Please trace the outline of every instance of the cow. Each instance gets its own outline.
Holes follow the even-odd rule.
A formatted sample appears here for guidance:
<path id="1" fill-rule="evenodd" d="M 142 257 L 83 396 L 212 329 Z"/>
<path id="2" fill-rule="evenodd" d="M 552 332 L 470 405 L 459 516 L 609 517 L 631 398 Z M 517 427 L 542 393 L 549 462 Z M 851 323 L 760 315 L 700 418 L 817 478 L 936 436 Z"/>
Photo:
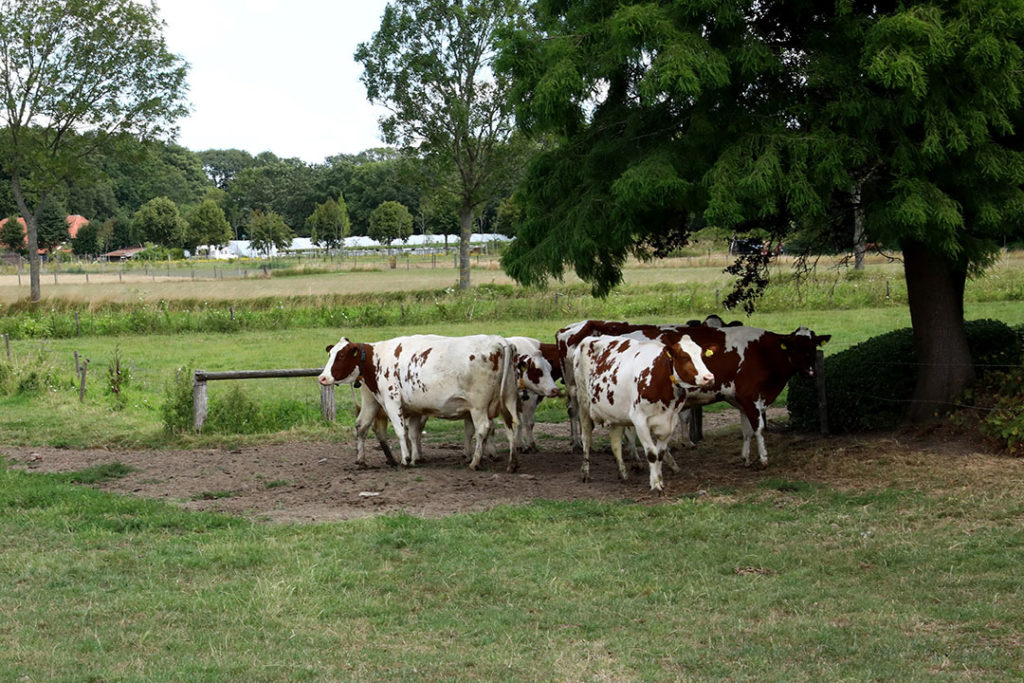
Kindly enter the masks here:
<path id="1" fill-rule="evenodd" d="M 640 341 L 618 336 L 588 337 L 579 342 L 572 360 L 580 422 L 583 454 L 582 475 L 584 481 L 589 480 L 589 461 L 594 423 L 609 426 L 611 446 L 623 481 L 628 479 L 621 452 L 621 441 L 624 428 L 633 427 L 649 461 L 649 482 L 651 490 L 663 491 L 662 463 L 679 414 L 691 390 L 714 385 L 714 377 L 702 360 L 703 350 L 687 334 L 667 345 L 657 341 Z"/>
<path id="2" fill-rule="evenodd" d="M 708 360 L 709 366 L 716 375 L 716 386 L 710 389 L 702 387 L 693 393 L 694 405 L 704 405 L 724 400 L 740 411 L 743 440 L 741 455 L 744 465 L 751 466 L 750 453 L 751 441 L 756 440 L 759 466 L 764 467 L 769 463 L 763 433 L 766 424 L 765 411 L 776 399 L 793 375 L 799 373 L 814 376 L 817 350 L 831 339 L 831 335 L 818 335 L 803 326 L 785 335 L 750 326 L 728 324 L 718 329 L 724 336 L 725 351 Z"/>
<path id="3" fill-rule="evenodd" d="M 697 326 L 663 325 L 643 325 L 620 322 L 590 320 L 577 322 L 559 331 L 556 335 L 560 355 L 571 357 L 574 348 L 581 340 L 593 335 L 626 335 L 632 338 L 658 339 L 664 343 L 670 343 L 681 335 L 688 334 L 705 350 L 704 360 L 716 379 L 714 387 L 703 387 L 691 393 L 686 403 L 692 407 L 725 401 L 739 409 L 744 440 L 741 452 L 743 463 L 749 467 L 751 442 L 756 440 L 760 467 L 767 466 L 767 450 L 764 443 L 765 411 L 776 399 L 791 377 L 797 373 L 813 375 L 817 349 L 831 339 L 830 335 L 819 336 L 803 326 L 788 335 L 782 335 L 758 328 L 732 323 L 725 324 L 716 316 L 709 316 L 704 325 Z M 571 396 L 570 386 L 575 379 L 568 372 L 563 379 L 567 388 L 567 396 Z M 569 406 L 571 423 L 575 407 Z"/>
<path id="4" fill-rule="evenodd" d="M 689 333 L 699 346 L 705 347 L 705 352 L 723 349 L 722 336 L 711 333 L 699 325 L 641 325 L 619 321 L 583 320 L 560 329 L 556 334 L 556 347 L 563 374 L 562 378 L 566 388 L 566 398 L 573 452 L 578 452 L 581 448 L 577 402 L 574 388 L 573 361 L 575 351 L 580 342 L 587 337 L 603 335 L 624 336 L 638 340 L 659 340 L 665 343 L 672 343 L 677 340 L 684 334 Z"/>
<path id="5" fill-rule="evenodd" d="M 506 337 L 515 346 L 517 353 L 516 370 L 520 395 L 520 426 L 517 438 L 517 447 L 524 451 L 537 451 L 536 441 L 533 433 L 536 409 L 543 398 L 551 398 L 559 396 L 561 392 L 556 382 L 562 375 L 555 344 L 541 342 L 533 337 Z"/>
<path id="6" fill-rule="evenodd" d="M 515 347 L 501 337 L 493 335 L 477 335 L 465 337 L 445 337 L 434 335 L 414 335 L 371 343 L 354 343 L 343 337 L 335 344 L 327 347 L 328 360 L 318 379 L 322 385 L 360 382 L 367 389 L 357 423 L 357 463 L 363 456 L 366 431 L 372 424 L 378 437 L 379 411 L 383 411 L 390 420 L 398 437 L 403 465 L 417 464 L 421 453 L 420 437 L 423 424 L 428 417 L 471 420 L 477 438 L 469 468 L 477 470 L 492 419 L 500 415 L 504 420 L 509 443 L 508 471 L 513 471 L 517 465 L 514 435 L 518 425 L 517 391 L 514 371 Z M 370 405 L 365 399 L 372 396 L 377 406 Z"/>

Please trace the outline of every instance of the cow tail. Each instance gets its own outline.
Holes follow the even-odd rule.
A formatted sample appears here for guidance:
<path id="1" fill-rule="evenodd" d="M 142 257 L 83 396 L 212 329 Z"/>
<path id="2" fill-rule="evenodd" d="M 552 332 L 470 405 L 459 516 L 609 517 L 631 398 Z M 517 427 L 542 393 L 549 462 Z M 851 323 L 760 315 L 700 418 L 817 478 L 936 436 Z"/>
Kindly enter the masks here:
<path id="1" fill-rule="evenodd" d="M 507 341 L 503 347 L 503 365 L 501 381 L 501 400 L 503 411 L 508 413 L 513 429 L 519 420 L 518 407 L 518 385 L 516 375 L 516 359 L 518 351 L 513 343 Z"/>

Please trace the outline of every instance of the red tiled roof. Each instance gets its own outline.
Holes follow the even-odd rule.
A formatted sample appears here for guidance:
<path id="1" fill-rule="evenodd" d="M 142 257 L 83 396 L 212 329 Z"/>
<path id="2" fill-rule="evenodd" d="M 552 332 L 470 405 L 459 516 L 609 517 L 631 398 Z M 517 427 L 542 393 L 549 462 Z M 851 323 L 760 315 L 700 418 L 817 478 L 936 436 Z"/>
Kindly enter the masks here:
<path id="1" fill-rule="evenodd" d="M 82 226 L 90 222 L 82 216 L 76 214 L 67 216 L 68 230 L 70 238 L 74 239 Z M 27 233 L 27 227 L 24 219 L 19 215 L 18 220 L 22 226 L 23 231 Z M 7 223 L 7 217 L 0 220 L 0 229 Z M 40 254 L 46 253 L 46 249 L 39 249 Z"/>

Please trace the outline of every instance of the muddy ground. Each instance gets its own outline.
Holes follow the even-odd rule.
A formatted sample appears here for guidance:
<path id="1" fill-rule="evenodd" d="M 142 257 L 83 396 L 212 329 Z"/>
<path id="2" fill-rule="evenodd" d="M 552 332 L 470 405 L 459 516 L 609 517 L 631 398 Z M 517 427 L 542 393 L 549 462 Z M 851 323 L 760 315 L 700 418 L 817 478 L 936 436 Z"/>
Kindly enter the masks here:
<path id="1" fill-rule="evenodd" d="M 841 488 L 869 489 L 922 484 L 931 488 L 955 490 L 992 484 L 1024 490 L 1024 459 L 1004 456 L 972 437 L 940 432 L 908 432 L 832 437 L 787 432 L 784 409 L 771 412 L 767 440 L 770 462 L 767 469 L 745 468 L 738 459 L 742 440 L 735 411 L 705 415 L 705 439 L 693 449 L 675 450 L 680 473 L 666 472 L 666 493 L 650 493 L 645 471 L 634 471 L 628 482 L 619 481 L 613 457 L 604 447 L 592 457 L 590 483 L 580 481 L 580 456 L 571 452 L 566 425 L 537 425 L 540 452 L 521 454 L 519 471 L 507 474 L 504 461 L 486 461 L 481 471 L 471 471 L 464 464 L 461 441 L 424 440 L 425 461 L 415 467 L 388 467 L 376 445 L 368 451 L 368 468 L 356 467 L 354 443 L 285 443 L 231 450 L 169 450 L 135 451 L 0 447 L 11 466 L 37 472 L 75 471 L 105 463 L 120 462 L 134 469 L 128 476 L 98 485 L 106 491 L 165 500 L 189 509 L 218 511 L 264 521 L 301 523 L 350 519 L 399 512 L 425 517 L 435 517 L 542 499 L 555 500 L 593 499 L 664 503 L 685 496 L 727 496 L 764 487 L 780 480 L 819 482 Z"/>

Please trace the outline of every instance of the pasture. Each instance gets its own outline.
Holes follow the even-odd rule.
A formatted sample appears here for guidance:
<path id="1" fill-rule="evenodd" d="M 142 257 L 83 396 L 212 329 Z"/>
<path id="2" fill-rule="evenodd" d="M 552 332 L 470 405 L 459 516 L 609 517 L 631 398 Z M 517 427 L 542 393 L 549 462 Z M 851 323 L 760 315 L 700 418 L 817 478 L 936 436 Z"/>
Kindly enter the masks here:
<path id="1" fill-rule="evenodd" d="M 657 321 L 704 316 L 727 286 L 718 265 L 628 268 L 625 286 L 606 300 L 593 300 L 573 282 L 544 292 L 483 290 L 472 296 L 449 292 L 454 270 L 428 285 L 400 270 L 313 273 L 229 282 L 250 288 L 247 296 L 211 280 L 203 296 L 209 308 L 264 309 L 260 297 L 281 297 L 280 312 L 263 328 L 207 329 L 181 283 L 92 284 L 40 314 L 7 311 L 24 334 L 12 334 L 7 373 L 26 386 L 0 398 L 0 680 L 740 680 L 1017 679 L 1024 675 L 1024 596 L 1018 574 L 1024 543 L 1024 460 L 1001 455 L 973 436 L 946 429 L 826 437 L 787 432 L 784 409 L 772 411 L 767 470 L 739 466 L 740 435 L 733 408 L 709 412 L 706 440 L 677 456 L 683 472 L 668 475 L 665 495 L 650 495 L 642 471 L 619 483 L 610 454 L 595 454 L 590 484 L 579 482 L 579 456 L 569 453 L 562 401 L 542 403 L 540 453 L 522 455 L 520 471 L 509 475 L 498 462 L 472 473 L 461 464 L 461 424 L 430 422 L 425 465 L 388 469 L 374 447 L 367 470 L 354 467 L 351 397 L 345 387 L 338 392 L 339 425 L 321 422 L 314 378 L 246 381 L 234 399 L 228 385 L 210 384 L 211 400 L 258 403 L 261 421 L 281 412 L 283 428 L 168 434 L 160 423 L 162 406 L 177 367 L 220 370 L 319 366 L 339 334 L 366 341 L 415 332 L 520 334 L 548 338 L 565 323 L 587 316 Z M 834 336 L 826 354 L 909 323 L 898 269 L 875 263 L 863 277 L 823 271 L 816 283 L 780 282 L 750 323 L 786 332 L 801 324 Z M 1018 255 L 967 288 L 967 315 L 1024 324 L 1024 275 Z M 177 291 L 192 331 L 124 333 L 85 324 L 79 337 L 61 323 L 73 310 L 173 329 Z M 305 326 L 295 322 L 317 306 L 367 311 L 348 326 Z M 74 376 L 74 352 L 91 361 L 83 402 Z M 117 395 L 106 388 L 115 359 L 132 373 Z M 338 280 L 380 278 L 370 291 L 350 293 Z M 373 298 L 409 289 L 427 288 L 427 296 Z"/>

